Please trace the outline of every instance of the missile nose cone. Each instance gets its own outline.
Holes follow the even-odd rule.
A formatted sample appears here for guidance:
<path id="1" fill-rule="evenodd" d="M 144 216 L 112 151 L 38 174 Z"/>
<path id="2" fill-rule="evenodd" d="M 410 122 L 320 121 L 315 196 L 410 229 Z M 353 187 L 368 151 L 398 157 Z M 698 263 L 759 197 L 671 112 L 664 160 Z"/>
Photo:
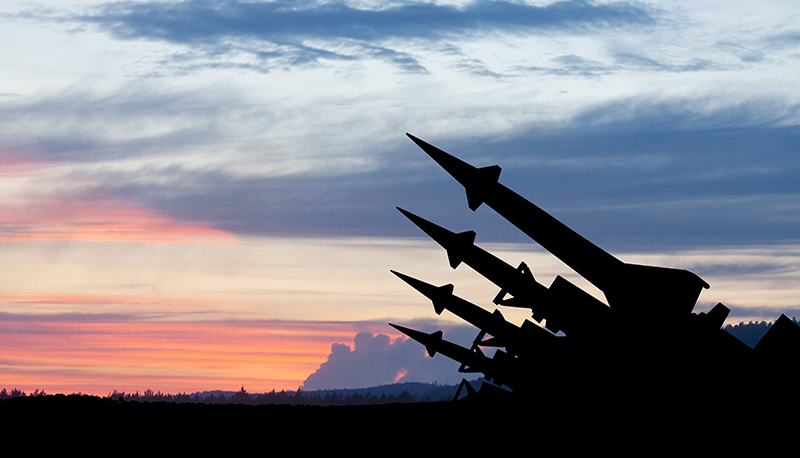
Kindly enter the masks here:
<path id="1" fill-rule="evenodd" d="M 442 340 L 442 332 L 440 331 L 430 334 L 408 328 L 402 326 L 389 323 L 390 326 L 403 333 L 409 337 L 425 346 L 429 356 L 433 357 L 436 354 L 439 342 Z"/>
<path id="2" fill-rule="evenodd" d="M 444 229 L 412 213 L 405 210 L 400 207 L 396 207 L 399 211 L 416 225 L 428 234 L 428 229 L 433 228 L 436 233 L 435 228 Z"/>
<path id="3" fill-rule="evenodd" d="M 421 148 L 424 150 L 426 147 L 430 147 L 432 146 L 422 140 L 409 133 L 406 133 L 407 137 L 408 137 L 416 144 Z"/>
<path id="4" fill-rule="evenodd" d="M 420 139 L 408 133 L 407 136 L 450 174 L 460 182 L 460 177 L 465 177 L 476 170 L 475 167 Z"/>
<path id="5" fill-rule="evenodd" d="M 501 171 L 500 167 L 496 165 L 486 167 L 478 168 L 451 155 L 407 133 L 406 135 L 422 149 L 464 187 L 467 193 L 468 205 L 471 210 L 475 211 L 484 201 L 486 197 L 485 193 L 490 186 L 498 181 Z"/>
<path id="6" fill-rule="evenodd" d="M 403 274 L 393 270 L 389 270 L 394 274 L 419 292 L 426 296 L 428 298 L 432 300 L 437 296 L 437 291 L 439 288 L 433 285 L 409 276 Z"/>
<path id="7" fill-rule="evenodd" d="M 424 339 L 424 336 L 427 336 L 427 334 L 399 325 L 391 323 L 387 323 L 392 327 L 410 337 L 415 340 Z M 418 336 L 420 339 L 414 337 Z"/>
<path id="8" fill-rule="evenodd" d="M 404 215 L 447 251 L 451 267 L 454 269 L 462 262 L 463 254 L 474 242 L 476 235 L 475 231 L 468 231 L 460 233 L 455 233 L 433 223 L 409 212 L 399 207 L 395 207 Z"/>
<path id="9" fill-rule="evenodd" d="M 439 287 L 433 285 L 417 279 L 392 270 L 391 272 L 432 301 L 436 313 L 440 315 L 446 306 L 446 301 L 448 301 L 452 295 L 454 287 L 452 284 L 449 284 Z"/>

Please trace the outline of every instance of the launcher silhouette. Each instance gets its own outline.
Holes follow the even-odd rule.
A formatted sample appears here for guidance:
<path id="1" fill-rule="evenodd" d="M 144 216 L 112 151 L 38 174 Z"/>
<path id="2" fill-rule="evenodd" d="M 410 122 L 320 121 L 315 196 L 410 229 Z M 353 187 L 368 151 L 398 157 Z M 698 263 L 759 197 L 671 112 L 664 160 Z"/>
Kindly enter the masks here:
<path id="1" fill-rule="evenodd" d="M 792 372 L 785 361 L 800 348 L 800 328 L 783 314 L 758 345 L 752 349 L 721 328 L 730 310 L 720 302 L 707 313 L 692 313 L 699 294 L 710 285 L 688 270 L 625 263 L 575 232 L 551 215 L 498 182 L 501 171 L 500 166 L 475 167 L 407 133 L 411 139 L 465 188 L 469 208 L 474 211 L 484 203 L 604 293 L 607 305 L 559 275 L 549 287 L 538 283 L 524 261 L 516 268 L 475 245 L 475 231 L 454 233 L 399 207 L 399 211 L 446 250 L 452 269 L 464 263 L 500 288 L 493 302 L 497 305 L 531 309 L 533 322 L 527 319 L 521 327 L 506 321 L 498 309 L 492 313 L 453 294 L 454 285 L 435 286 L 396 271 L 391 272 L 432 301 L 436 314 L 449 311 L 481 330 L 469 349 L 444 340 L 442 331 L 429 334 L 392 324 L 397 329 L 425 346 L 430 356 L 440 353 L 461 363 L 460 372 L 481 372 L 487 380 L 510 388 L 514 395 L 540 399 L 555 392 L 585 393 L 588 385 L 594 393 L 617 394 L 668 386 L 675 392 L 702 384 L 711 384 L 718 393 L 727 382 L 723 368 L 729 365 L 769 363 L 780 381 Z M 481 347 L 500 347 L 490 359 Z"/>

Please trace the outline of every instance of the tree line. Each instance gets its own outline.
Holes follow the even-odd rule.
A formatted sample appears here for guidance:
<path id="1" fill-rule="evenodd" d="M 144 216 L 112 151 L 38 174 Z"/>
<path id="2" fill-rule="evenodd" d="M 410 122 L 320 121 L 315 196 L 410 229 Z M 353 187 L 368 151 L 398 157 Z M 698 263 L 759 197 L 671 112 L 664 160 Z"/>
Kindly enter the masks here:
<path id="1" fill-rule="evenodd" d="M 114 391 L 106 397 L 114 400 L 128 402 L 161 402 L 217 404 L 266 405 L 302 405 L 325 406 L 350 405 L 374 405 L 396 403 L 428 402 L 452 399 L 453 394 L 436 396 L 435 400 L 431 395 L 427 394 L 420 397 L 406 391 L 396 396 L 392 394 L 386 394 L 374 395 L 369 392 L 363 393 L 342 394 L 333 392 L 308 394 L 300 389 L 296 391 L 274 390 L 266 393 L 250 394 L 243 386 L 230 397 L 223 394 L 202 396 L 199 394 L 189 395 L 185 393 L 169 394 L 147 390 L 142 393 L 129 393 Z"/>
<path id="2" fill-rule="evenodd" d="M 350 394 L 331 392 L 309 394 L 299 389 L 293 392 L 283 390 L 257 394 L 248 393 L 243 386 L 230 397 L 222 393 L 205 395 L 181 393 L 173 394 L 148 389 L 143 392 L 138 391 L 131 393 L 115 390 L 104 397 L 113 401 L 130 402 L 157 402 L 180 403 L 258 405 L 302 405 L 325 406 L 364 405 L 375 405 L 395 403 L 406 403 L 439 401 L 452 399 L 456 387 L 445 387 L 439 386 L 437 391 L 420 396 L 404 391 L 398 395 L 384 393 L 377 395 L 366 393 L 354 392 Z M 15 398 L 47 396 L 44 390 L 36 390 L 32 393 L 28 394 L 21 390 L 15 388 L 10 391 L 4 388 L 0 392 L 0 400 Z M 80 397 L 82 393 L 73 393 Z"/>

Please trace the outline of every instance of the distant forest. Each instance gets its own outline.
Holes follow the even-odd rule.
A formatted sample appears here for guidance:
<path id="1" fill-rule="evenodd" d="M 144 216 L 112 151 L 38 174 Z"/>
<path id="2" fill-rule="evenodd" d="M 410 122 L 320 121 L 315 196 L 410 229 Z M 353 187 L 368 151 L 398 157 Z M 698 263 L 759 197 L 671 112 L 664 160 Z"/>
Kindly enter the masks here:
<path id="1" fill-rule="evenodd" d="M 733 335 L 753 349 L 756 345 L 772 326 L 773 322 L 762 321 L 752 322 L 746 323 L 741 323 L 734 325 L 726 325 L 723 329 Z M 796 318 L 792 316 L 792 321 L 796 324 L 800 324 Z"/>
<path id="2" fill-rule="evenodd" d="M 256 405 L 301 405 L 322 406 L 375 405 L 397 403 L 431 402 L 453 399 L 458 386 L 421 383 L 402 383 L 362 389 L 336 390 L 328 390 L 305 392 L 300 389 L 296 391 L 272 391 L 267 393 L 255 394 L 248 393 L 244 387 L 235 392 L 215 391 L 189 394 L 185 393 L 171 394 L 150 390 L 142 392 L 127 393 L 114 390 L 106 398 L 116 401 L 135 402 L 155 402 Z M 37 390 L 29 395 L 18 389 L 7 390 L 3 388 L 0 392 L 0 400 L 30 396 L 45 396 L 46 392 Z M 477 390 L 482 381 L 472 383 Z"/>

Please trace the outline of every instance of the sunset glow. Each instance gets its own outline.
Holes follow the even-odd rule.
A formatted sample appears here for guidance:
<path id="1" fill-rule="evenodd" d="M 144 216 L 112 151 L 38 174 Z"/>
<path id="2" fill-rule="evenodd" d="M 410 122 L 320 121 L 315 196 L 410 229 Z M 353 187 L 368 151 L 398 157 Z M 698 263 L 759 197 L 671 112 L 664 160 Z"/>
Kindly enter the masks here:
<path id="1" fill-rule="evenodd" d="M 390 273 L 392 269 L 436 285 L 452 284 L 457 295 L 493 312 L 498 288 L 465 265 L 450 269 L 446 252 L 395 209 L 399 206 L 455 232 L 476 231 L 475 244 L 516 267 L 525 261 L 537 281 L 548 287 L 560 275 L 605 302 L 603 294 L 486 205 L 470 211 L 463 187 L 404 135 L 408 132 L 478 167 L 501 166 L 499 181 L 623 262 L 692 270 L 712 287 L 702 292 L 694 311 L 703 313 L 722 301 L 731 311 L 726 324 L 800 316 L 800 100 L 797 79 L 800 69 L 800 9 L 795 2 L 726 2 L 725 6 L 689 0 L 632 2 L 610 0 L 308 1 L 206 1 L 4 0 L 0 6 L 0 143 L 0 388 L 105 394 L 113 390 L 179 392 L 245 388 L 250 392 L 298 388 L 305 380 L 321 389 L 398 381 L 441 381 L 444 372 L 459 376 L 443 357 L 427 358 L 423 347 L 404 344 L 389 321 L 472 342 L 476 331 L 448 311 L 437 316 L 429 301 Z M 531 316 L 529 309 L 500 306 L 505 319 L 519 325 Z"/>
<path id="2" fill-rule="evenodd" d="M 250 392 L 262 392 L 274 389 L 295 390 L 327 357 L 332 342 L 350 343 L 356 331 L 355 325 L 339 323 L 277 322 L 123 323 L 59 321 L 1 321 L 3 355 L 0 370 L 0 386 L 12 386 L 28 391 L 38 389 L 50 392 L 78 392 L 105 395 L 114 390 L 130 392 L 150 389 L 173 393 L 223 389 L 236 390 L 243 384 Z"/>
<path id="3" fill-rule="evenodd" d="M 0 227 L 0 243 L 55 240 L 60 241 L 72 240 L 94 242 L 184 243 L 205 243 L 232 244 L 236 242 L 236 238 L 227 232 L 197 225 L 182 223 L 157 214 L 151 210 L 117 199 L 106 199 L 94 202 L 77 202 L 71 199 L 59 199 L 42 203 L 33 202 L 23 206 L 0 206 L 0 219 L 3 223 Z M 78 200 L 84 196 L 74 196 Z"/>

